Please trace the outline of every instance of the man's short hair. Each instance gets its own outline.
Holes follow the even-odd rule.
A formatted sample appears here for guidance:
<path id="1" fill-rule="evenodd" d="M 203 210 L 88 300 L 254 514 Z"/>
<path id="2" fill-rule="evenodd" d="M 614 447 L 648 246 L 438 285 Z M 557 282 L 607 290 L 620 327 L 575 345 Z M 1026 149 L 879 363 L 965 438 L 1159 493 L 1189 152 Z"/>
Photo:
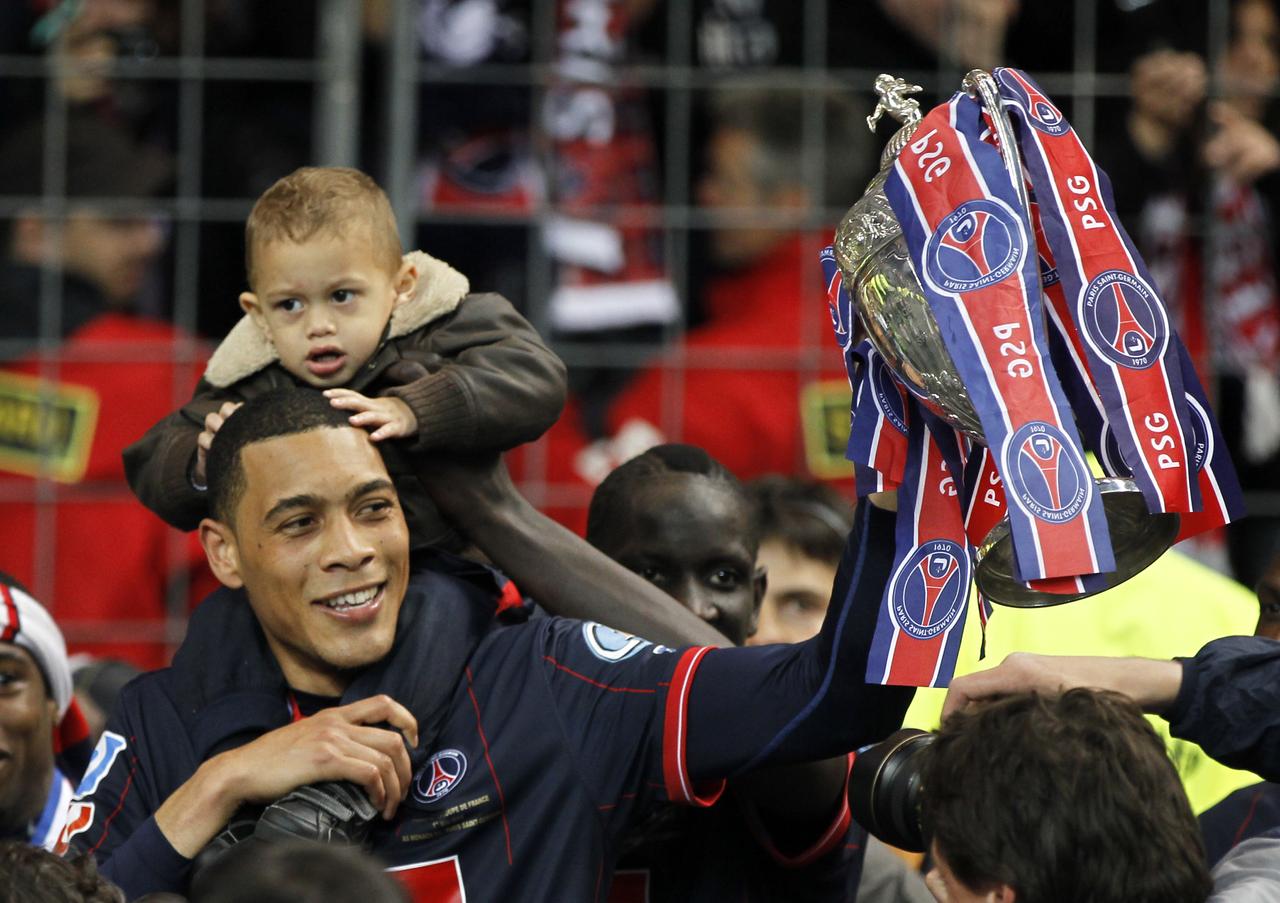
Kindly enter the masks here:
<path id="1" fill-rule="evenodd" d="M 252 841 L 235 847 L 196 876 L 189 899 L 193 903 L 234 903 L 250 899 L 258 903 L 323 903 L 336 900 L 359 900 L 365 903 L 407 903 L 409 898 L 403 887 L 368 855 L 355 848 L 302 841 L 277 843 Z"/>
<path id="2" fill-rule="evenodd" d="M 283 388 L 269 391 L 246 402 L 229 417 L 215 435 L 208 454 L 206 469 L 209 512 L 216 519 L 234 528 L 235 511 L 246 486 L 241 451 L 247 445 L 273 438 L 307 432 L 318 429 L 349 427 L 348 414 L 333 407 L 325 396 L 317 390 L 297 388 Z"/>
<path id="3" fill-rule="evenodd" d="M 1018 694 L 951 715 L 943 725 L 923 768 L 923 826 L 957 879 L 979 894 L 1000 883 L 1013 887 L 1018 903 L 1051 903 L 1086 900 L 1095 903 L 1201 903 L 1212 889 L 1200 832 L 1178 776 L 1160 739 L 1134 702 L 1115 693 L 1075 688 L 1059 696 Z"/>
<path id="4" fill-rule="evenodd" d="M 672 474 L 685 474 L 703 477 L 721 484 L 732 493 L 740 497 L 749 520 L 741 526 L 750 551 L 754 556 L 759 544 L 759 520 L 752 499 L 736 476 L 703 449 L 692 445 L 671 443 L 654 447 L 614 469 L 597 487 L 589 505 L 586 537 L 588 542 L 598 547 L 607 535 L 617 530 L 619 524 L 627 521 L 626 511 L 634 504 L 632 500 L 649 480 Z"/>
<path id="5" fill-rule="evenodd" d="M 813 205 L 844 209 L 860 197 L 866 184 L 878 167 L 876 147 L 863 119 L 868 111 L 847 91 L 831 90 L 815 93 L 807 89 L 782 89 L 753 78 L 720 83 L 710 97 L 709 112 L 713 127 L 739 130 L 751 135 L 757 143 L 754 177 L 765 192 L 788 186 L 808 186 Z M 822 170 L 811 174 L 811 159 L 816 159 L 815 148 L 822 149 Z M 806 117 L 813 117 L 822 128 L 806 127 Z M 814 143 L 820 133 L 821 144 Z"/>
<path id="6" fill-rule="evenodd" d="M 4 899 L 34 903 L 124 903 L 124 893 L 99 875 L 92 854 L 84 853 L 65 860 L 38 846 L 16 841 L 0 843 L 0 888 L 4 888 Z"/>
<path id="7" fill-rule="evenodd" d="M 245 236 L 246 270 L 251 286 L 254 279 L 254 255 L 264 243 L 286 240 L 301 244 L 321 232 L 340 237 L 349 234 L 353 222 L 361 223 L 366 227 L 375 252 L 383 258 L 389 270 L 394 271 L 399 267 L 403 251 L 395 216 L 386 194 L 370 176 L 355 169 L 339 167 L 303 167 L 278 180 L 258 198 L 247 220 Z"/>
<path id="8" fill-rule="evenodd" d="M 756 505 L 760 521 L 761 541 L 776 540 L 811 559 L 838 567 L 853 520 L 853 508 L 835 489 L 819 482 L 778 475 L 768 475 L 749 482 L 746 486 Z"/>

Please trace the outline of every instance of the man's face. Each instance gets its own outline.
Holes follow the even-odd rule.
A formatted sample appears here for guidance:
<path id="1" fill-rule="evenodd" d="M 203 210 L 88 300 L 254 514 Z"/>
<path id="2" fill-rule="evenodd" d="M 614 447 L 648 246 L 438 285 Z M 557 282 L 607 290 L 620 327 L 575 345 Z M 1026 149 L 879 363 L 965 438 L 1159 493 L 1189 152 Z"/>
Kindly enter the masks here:
<path id="1" fill-rule="evenodd" d="M 698 185 L 698 201 L 708 211 L 722 220 L 713 226 L 709 236 L 713 256 L 717 265 L 732 269 L 748 266 L 766 255 L 800 226 L 800 218 L 796 218 L 793 224 L 770 222 L 788 212 L 802 212 L 807 204 L 807 195 L 800 186 L 800 175 L 796 174 L 797 186 L 789 190 L 769 189 L 761 185 L 758 175 L 758 142 L 750 133 L 737 129 L 721 128 L 709 139 L 706 171 Z"/>
<path id="2" fill-rule="evenodd" d="M 241 305 L 270 336 L 284 369 L 309 385 L 319 388 L 345 386 L 376 351 L 395 304 L 406 297 L 413 284 L 406 279 L 407 268 L 388 269 L 382 256 L 377 254 L 366 227 L 341 238 L 321 232 L 300 243 L 284 240 L 268 242 L 255 249 L 253 281 L 255 292 L 241 295 Z"/>
<path id="3" fill-rule="evenodd" d="M 150 269 L 164 245 L 164 233 L 159 223 L 153 219 L 136 217 L 111 218 L 80 209 L 68 217 L 62 245 L 63 265 L 66 270 L 82 277 L 97 287 L 109 301 L 116 305 L 123 305 L 134 299 L 142 287 Z"/>
<path id="4" fill-rule="evenodd" d="M 745 536 L 751 513 L 744 498 L 723 483 L 695 474 L 673 473 L 651 478 L 630 500 L 626 523 L 615 523 L 597 542 L 604 553 L 669 594 L 740 646 L 755 629 L 762 584 L 756 578 L 756 562 Z"/>
<path id="5" fill-rule="evenodd" d="M 40 814 L 48 793 L 53 767 L 52 729 L 57 718 L 57 705 L 49 697 L 41 671 L 30 653 L 16 644 L 0 643 L 0 833 L 7 834 L 21 831 Z"/>
<path id="6" fill-rule="evenodd" d="M 762 541 L 756 563 L 764 569 L 768 579 L 760 612 L 758 629 L 748 642 L 752 645 L 803 642 L 820 632 L 836 574 L 836 566 L 808 556 L 795 547 L 775 538 Z"/>
<path id="7" fill-rule="evenodd" d="M 243 588 L 291 687 L 308 692 L 339 696 L 349 681 L 351 670 L 379 661 L 389 653 L 408 579 L 408 531 L 398 499 L 381 458 L 363 430 L 343 427 L 322 429 L 251 443 L 240 451 L 246 486 L 236 509 L 233 528 L 205 520 L 201 533 L 215 573 L 226 585 Z"/>

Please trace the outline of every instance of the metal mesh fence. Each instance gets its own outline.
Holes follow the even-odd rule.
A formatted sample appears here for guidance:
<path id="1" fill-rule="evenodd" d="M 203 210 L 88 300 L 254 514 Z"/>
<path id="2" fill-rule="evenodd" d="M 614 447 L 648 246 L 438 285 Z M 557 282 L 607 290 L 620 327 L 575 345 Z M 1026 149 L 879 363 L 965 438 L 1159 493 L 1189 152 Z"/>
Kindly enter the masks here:
<path id="1" fill-rule="evenodd" d="M 51 44 L 42 50 L 8 48 L 0 57 L 2 94 L 40 99 L 25 108 L 45 122 L 42 188 L 0 198 L 0 221 L 34 210 L 52 221 L 67 214 L 68 82 L 86 74 L 133 92 L 158 95 L 160 131 L 174 159 L 174 192 L 146 207 L 164 226 L 169 245 L 143 305 L 195 338 L 171 344 L 173 410 L 190 398 L 193 369 L 239 313 L 234 298 L 243 281 L 239 232 L 257 191 L 217 177 L 244 148 L 231 139 L 238 112 L 269 96 L 281 112 L 275 120 L 259 117 L 261 147 L 274 146 L 277 131 L 289 134 L 281 164 L 357 165 L 375 174 L 390 194 L 404 239 L 496 249 L 517 263 L 502 287 L 574 369 L 629 371 L 644 365 L 697 315 L 699 237 L 729 215 L 739 224 L 780 222 L 777 209 L 708 210 L 697 202 L 696 182 L 702 167 L 705 100 L 735 72 L 707 60 L 724 35 L 708 24 L 708 12 L 745 11 L 767 22 L 783 4 L 672 0 L 649 9 L 643 49 L 593 73 L 566 69 L 564 17 L 606 14 L 615 4 L 541 0 L 500 8 L 523 33 L 523 54 L 455 63 L 424 52 L 433 0 L 332 0 L 279 4 L 284 11 L 264 20 L 282 31 L 251 36 L 234 56 L 225 52 L 249 5 L 205 0 L 182 0 L 168 9 L 168 42 L 103 59 L 75 60 Z M 555 329 L 550 304 L 559 272 L 543 241 L 548 225 L 564 213 L 543 177 L 560 167 L 543 112 L 548 94 L 567 82 L 590 85 L 595 76 L 603 87 L 636 92 L 650 121 L 659 183 L 650 198 L 585 213 L 621 219 L 655 235 L 666 276 L 682 304 L 677 315 L 642 336 L 610 340 Z M 36 597 L 50 601 L 72 643 L 139 642 L 170 650 L 183 633 L 189 601 L 190 540 L 171 530 L 152 569 L 164 583 L 165 610 L 103 620 L 58 593 L 57 569 L 77 567 L 77 550 L 60 548 L 59 522 L 67 506 L 106 501 L 128 504 L 128 488 L 118 479 L 69 482 L 38 468 L 29 478 L 0 481 L 0 505 L 30 507 L 32 541 L 5 545 L 31 549 L 32 560 L 4 565 L 29 577 Z M 1108 0 L 1074 0 L 1040 16 L 1010 37 L 1043 87 L 1066 107 L 1087 144 L 1111 127 L 1130 88 L 1127 70 L 1104 60 L 1114 8 Z M 877 72 L 831 50 L 837 24 L 855 31 L 861 5 L 807 0 L 788 7 L 772 40 L 784 46 L 747 73 L 778 91 L 792 92 L 802 115 L 804 180 L 818 187 L 829 169 L 847 164 L 826 154 L 822 92 L 834 90 L 865 98 Z M 423 179 L 453 87 L 479 108 L 503 97 L 542 189 L 515 206 L 426 204 Z M 773 353 L 729 348 L 676 351 L 664 357 L 663 433 L 678 442 L 684 369 L 694 366 L 793 371 L 815 380 L 832 362 L 817 261 L 796 294 L 814 301 L 804 310 L 802 347 Z M 76 361 L 63 344 L 64 285 L 56 249 L 42 273 L 37 298 L 4 297 L 0 305 L 38 305 L 37 340 L 0 340 L 0 360 L 22 356 L 32 364 L 50 405 L 64 369 Z M 556 482 L 545 442 L 522 452 L 521 486 L 537 505 L 573 507 L 584 503 L 583 489 Z M 1210 72 L 1227 41 L 1231 5 L 1225 0 L 1196 4 Z M 897 72 L 940 94 L 960 84 L 961 65 L 943 62 L 932 68 Z M 795 228 L 816 233 L 830 229 L 854 198 L 808 207 Z M 137 200 L 96 196 L 92 206 L 104 216 L 133 216 Z M 1054 50 L 1052 68 L 1037 67 L 1036 41 Z M 1252 499 L 1255 508 L 1280 512 L 1280 499 L 1264 494 Z M 123 367 L 151 352 L 113 349 Z M 473 285 L 485 289 L 489 273 L 472 271 Z M 113 530 L 107 513 L 100 530 Z"/>

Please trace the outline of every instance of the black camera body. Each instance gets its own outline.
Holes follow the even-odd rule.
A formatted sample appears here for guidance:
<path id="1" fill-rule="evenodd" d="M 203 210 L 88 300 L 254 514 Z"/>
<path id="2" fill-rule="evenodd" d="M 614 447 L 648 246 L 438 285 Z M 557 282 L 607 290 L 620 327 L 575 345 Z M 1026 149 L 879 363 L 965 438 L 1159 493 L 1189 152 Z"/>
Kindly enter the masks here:
<path id="1" fill-rule="evenodd" d="M 886 843 L 907 851 L 924 852 L 927 846 L 921 819 L 921 809 L 925 791 L 922 776 L 923 767 L 936 736 L 932 733 L 915 729 L 901 729 L 881 742 L 858 750 L 851 770 L 848 796 L 853 817 L 872 834 Z"/>

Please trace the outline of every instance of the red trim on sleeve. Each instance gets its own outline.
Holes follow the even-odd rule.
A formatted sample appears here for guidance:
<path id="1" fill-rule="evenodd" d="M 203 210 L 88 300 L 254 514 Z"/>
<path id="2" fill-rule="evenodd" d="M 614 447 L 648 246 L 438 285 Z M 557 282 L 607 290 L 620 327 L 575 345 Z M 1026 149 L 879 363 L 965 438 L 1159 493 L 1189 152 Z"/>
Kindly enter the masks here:
<path id="1" fill-rule="evenodd" d="M 796 854 L 787 855 L 776 847 L 758 812 L 751 806 L 742 806 L 747 811 L 749 825 L 758 842 L 781 867 L 792 869 L 806 867 L 841 846 L 846 838 L 852 821 L 848 798 L 848 785 L 855 754 L 850 752 L 847 756 L 845 780 L 841 790 L 840 807 L 835 817 L 822 834 L 810 847 Z"/>
<path id="2" fill-rule="evenodd" d="M 523 607 L 524 603 L 523 596 L 514 581 L 508 579 L 502 587 L 497 603 L 496 613 L 500 614 L 510 609 Z"/>
<path id="3" fill-rule="evenodd" d="M 671 801 L 699 807 L 709 807 L 719 799 L 725 788 L 725 781 L 712 782 L 702 787 L 694 787 L 687 771 L 686 755 L 688 699 L 697 668 L 703 657 L 712 647 L 697 647 L 685 651 L 675 669 L 666 701 L 663 735 L 663 775 L 667 796 Z"/>

